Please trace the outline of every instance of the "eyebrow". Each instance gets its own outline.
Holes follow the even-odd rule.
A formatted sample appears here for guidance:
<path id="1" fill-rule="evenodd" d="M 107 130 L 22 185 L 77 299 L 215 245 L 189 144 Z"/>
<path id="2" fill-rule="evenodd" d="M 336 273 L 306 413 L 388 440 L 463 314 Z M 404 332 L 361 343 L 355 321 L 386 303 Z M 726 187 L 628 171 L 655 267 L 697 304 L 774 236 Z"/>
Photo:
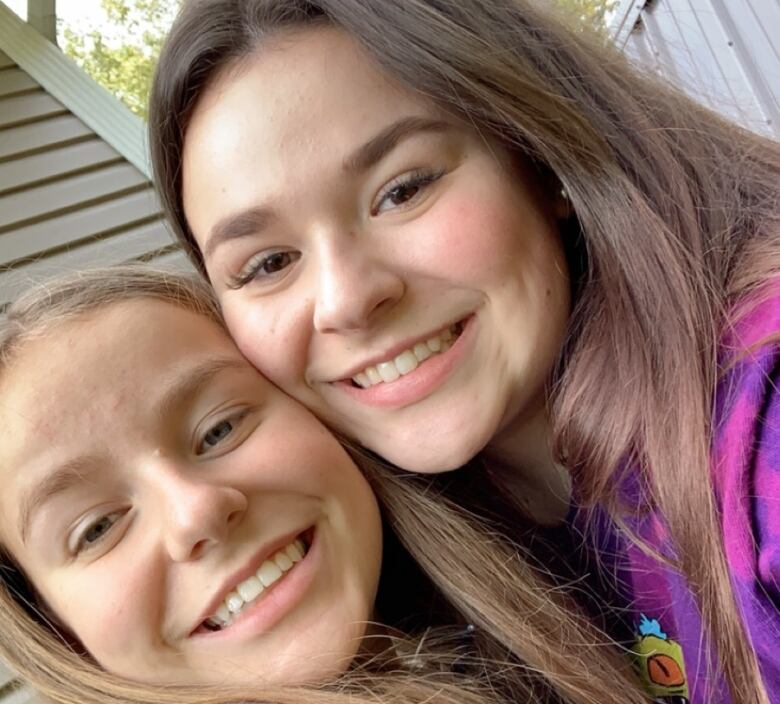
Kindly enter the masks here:
<path id="1" fill-rule="evenodd" d="M 175 411 L 179 406 L 197 394 L 210 384 L 215 376 L 228 369 L 243 370 L 248 369 L 248 363 L 241 359 L 233 357 L 212 357 L 197 365 L 178 372 L 173 380 L 166 387 L 156 405 L 156 413 L 159 419 L 165 418 Z"/>
<path id="2" fill-rule="evenodd" d="M 26 544 L 33 514 L 45 503 L 54 497 L 81 483 L 85 483 L 92 476 L 96 473 L 97 467 L 85 458 L 76 458 L 65 462 L 61 464 L 33 487 L 21 496 L 18 528 L 23 542 Z"/>
<path id="3" fill-rule="evenodd" d="M 413 116 L 400 119 L 390 124 L 344 159 L 342 167 L 345 172 L 356 174 L 363 173 L 380 161 L 402 141 L 414 135 L 422 133 L 439 133 L 451 130 L 455 127 L 446 121 L 431 118 Z M 203 248 L 204 259 L 214 253 L 217 247 L 226 242 L 255 234 L 267 226 L 274 216 L 273 212 L 270 208 L 258 206 L 248 208 L 227 216 L 216 223 L 211 230 Z"/>
<path id="4" fill-rule="evenodd" d="M 79 457 L 67 461 L 59 465 L 20 497 L 20 507 L 18 527 L 22 542 L 26 544 L 34 514 L 47 502 L 77 485 L 86 483 L 99 472 L 99 465 L 90 457 Z M 216 357 L 184 370 L 179 371 L 172 382 L 168 384 L 156 405 L 155 413 L 160 419 L 175 411 L 176 407 L 195 395 L 209 384 L 215 376 L 227 369 L 248 369 L 248 364 L 241 360 L 231 357 Z"/>

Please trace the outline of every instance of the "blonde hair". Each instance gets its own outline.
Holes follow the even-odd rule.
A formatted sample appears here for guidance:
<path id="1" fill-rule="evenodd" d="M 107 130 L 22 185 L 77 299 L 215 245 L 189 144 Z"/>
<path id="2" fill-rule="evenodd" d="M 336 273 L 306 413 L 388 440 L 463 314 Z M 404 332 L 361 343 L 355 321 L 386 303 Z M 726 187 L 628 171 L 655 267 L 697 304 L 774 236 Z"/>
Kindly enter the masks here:
<path id="1" fill-rule="evenodd" d="M 353 448 L 351 452 L 371 482 L 381 504 L 389 537 L 405 547 L 385 554 L 414 559 L 438 605 L 451 615 L 453 624 L 473 623 L 472 654 L 436 641 L 437 628 L 424 636 L 426 623 L 417 623 L 411 637 L 414 667 L 404 667 L 404 636 L 398 635 L 402 645 L 349 672 L 337 682 L 321 687 L 274 688 L 157 687 L 130 682 L 101 670 L 79 647 L 77 639 L 42 617 L 33 589 L 8 554 L 0 564 L 0 655 L 25 679 L 48 697 L 64 704 L 166 704 L 197 704 L 240 701 L 339 704 L 384 701 L 407 704 L 430 700 L 466 704 L 487 704 L 498 700 L 517 701 L 520 696 L 582 704 L 618 704 L 645 701 L 625 655 L 573 608 L 565 594 L 548 582 L 496 531 L 455 505 L 442 479 L 400 474 Z M 10 307 L 0 334 L 0 374 L 13 374 L 13 363 L 31 337 L 56 331 L 57 326 L 122 301 L 144 298 L 163 300 L 206 316 L 223 326 L 212 290 L 204 281 L 131 266 L 86 272 L 47 284 L 26 294 Z M 415 589 L 381 588 L 376 607 L 395 615 L 424 614 L 429 604 Z M 398 629 L 403 619 L 388 625 Z M 459 673 L 465 663 L 468 674 Z"/>
<path id="2" fill-rule="evenodd" d="M 585 31 L 576 33 L 533 0 L 407 0 L 403 3 L 356 0 L 194 0 L 184 7 L 159 61 L 150 108 L 150 136 L 155 172 L 164 207 L 192 260 L 205 271 L 182 205 L 180 164 L 189 121 L 200 96 L 221 71 L 262 48 L 266 38 L 284 29 L 328 24 L 346 32 L 394 79 L 505 146 L 509 152 L 530 160 L 564 185 L 576 214 L 561 234 L 573 266 L 574 310 L 549 396 L 557 456 L 571 471 L 584 505 L 604 504 L 617 521 L 625 511 L 620 500 L 620 469 L 635 468 L 652 506 L 659 508 L 673 538 L 676 566 L 687 579 L 702 612 L 706 645 L 712 646 L 733 698 L 748 704 L 766 704 L 768 696 L 731 587 L 710 474 L 713 397 L 718 373 L 717 350 L 726 310 L 780 271 L 780 147 L 773 141 L 748 132 L 714 115 L 671 87 L 635 70 L 617 50 Z"/>

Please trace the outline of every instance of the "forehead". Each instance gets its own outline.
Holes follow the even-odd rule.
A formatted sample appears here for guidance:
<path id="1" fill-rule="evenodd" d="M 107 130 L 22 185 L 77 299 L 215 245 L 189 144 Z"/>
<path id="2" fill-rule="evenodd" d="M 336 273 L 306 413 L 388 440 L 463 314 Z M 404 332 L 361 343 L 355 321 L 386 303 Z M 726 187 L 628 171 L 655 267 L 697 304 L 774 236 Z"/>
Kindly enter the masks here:
<path id="1" fill-rule="evenodd" d="M 376 129 L 408 111 L 417 115 L 438 114 L 433 106 L 397 84 L 374 63 L 348 35 L 332 27 L 289 31 L 276 37 L 254 54 L 222 72 L 202 95 L 187 131 L 184 153 L 184 190 L 189 183 L 208 172 L 208 179 L 235 171 L 236 166 L 246 166 L 258 173 L 278 174 L 299 158 L 304 160 L 332 155 L 340 157 L 357 143 L 373 135 Z"/>
<path id="2" fill-rule="evenodd" d="M 132 402 L 149 397 L 177 367 L 193 358 L 218 352 L 238 355 L 226 335 L 217 324 L 206 318 L 169 303 L 154 300 L 140 299 L 114 305 L 57 325 L 43 334 L 23 343 L 11 363 L 0 374 L 0 426 L 3 430 L 3 441 L 0 445 L 0 472 L 46 450 L 51 442 L 79 441 L 91 429 L 105 428 L 119 414 L 130 413 Z"/>

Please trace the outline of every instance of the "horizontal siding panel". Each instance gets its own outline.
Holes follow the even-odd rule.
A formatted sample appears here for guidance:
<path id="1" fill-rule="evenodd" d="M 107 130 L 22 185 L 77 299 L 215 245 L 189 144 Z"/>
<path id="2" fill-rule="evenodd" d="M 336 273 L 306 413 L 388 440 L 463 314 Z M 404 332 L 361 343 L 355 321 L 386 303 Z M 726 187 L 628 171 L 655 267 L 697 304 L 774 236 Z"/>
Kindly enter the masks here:
<path id="1" fill-rule="evenodd" d="M 56 100 L 43 91 L 14 97 L 0 99 L 0 128 L 38 119 L 65 112 L 65 108 Z"/>
<path id="2" fill-rule="evenodd" d="M 15 62 L 6 54 L 0 50 L 0 69 L 3 69 L 16 66 Z"/>
<path id="3" fill-rule="evenodd" d="M 153 216 L 159 213 L 159 207 L 153 190 L 149 189 L 89 207 L 63 216 L 10 231 L 0 235 L 0 263 L 7 263 L 41 254 L 47 250 L 90 238 Z"/>
<path id="4" fill-rule="evenodd" d="M 13 68 L 0 71 L 0 97 L 5 97 L 34 90 L 40 87 L 27 73 L 17 68 Z"/>
<path id="5" fill-rule="evenodd" d="M 17 192 L 4 197 L 0 196 L 0 230 L 10 227 L 15 223 L 32 220 L 38 220 L 58 211 L 74 208 L 81 204 L 107 197 L 114 193 L 147 184 L 146 178 L 134 167 L 124 162 L 100 169 L 80 174 L 33 188 Z"/>
<path id="6" fill-rule="evenodd" d="M 84 169 L 91 166 L 101 164 L 120 159 L 118 153 L 103 141 L 97 139 L 59 148 L 43 153 L 0 164 L 0 193 Z"/>
<path id="7" fill-rule="evenodd" d="M 31 151 L 40 151 L 44 149 L 86 137 L 94 133 L 86 125 L 73 115 L 68 114 L 55 117 L 38 122 L 0 130 L 0 161 Z"/>
<path id="8" fill-rule="evenodd" d="M 31 286 L 52 278 L 88 268 L 113 265 L 133 260 L 171 245 L 173 239 L 163 219 L 141 227 L 109 237 L 84 243 L 73 247 L 54 256 L 43 258 L 17 268 L 4 271 L 0 270 L 0 305 L 4 306 Z"/>

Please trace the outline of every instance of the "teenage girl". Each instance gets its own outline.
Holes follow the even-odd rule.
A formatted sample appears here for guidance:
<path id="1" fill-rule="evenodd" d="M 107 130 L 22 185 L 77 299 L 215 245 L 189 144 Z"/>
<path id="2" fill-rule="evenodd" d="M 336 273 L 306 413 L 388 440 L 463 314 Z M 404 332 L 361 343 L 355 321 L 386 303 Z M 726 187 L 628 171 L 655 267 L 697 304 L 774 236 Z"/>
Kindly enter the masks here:
<path id="1" fill-rule="evenodd" d="M 342 446 L 310 413 L 258 374 L 239 353 L 225 329 L 207 284 L 132 267 L 95 271 L 45 285 L 12 305 L 0 331 L 0 424 L 6 433 L 0 447 L 0 656 L 33 687 L 62 704 L 223 704 L 230 702 L 353 704 L 485 704 L 527 701 L 619 704 L 645 701 L 630 667 L 600 630 L 594 627 L 499 535 L 456 508 L 447 476 L 403 478 L 365 458 L 360 462 L 378 497 Z"/>
<path id="2" fill-rule="evenodd" d="M 404 469 L 427 473 L 451 470 L 481 456 L 500 494 L 509 494 L 548 535 L 568 543 L 587 528 L 601 569 L 617 588 L 636 633 L 635 650 L 658 655 L 639 668 L 652 694 L 676 701 L 762 703 L 780 700 L 777 448 L 773 407 L 780 221 L 780 147 L 728 123 L 670 88 L 634 70 L 617 51 L 583 32 L 575 33 L 530 0 L 203 0 L 186 5 L 163 52 L 152 96 L 150 130 L 156 174 L 163 201 L 182 243 L 213 286 L 237 346 L 262 372 L 336 429 Z M 571 560 L 564 568 L 583 578 L 581 566 Z"/>

